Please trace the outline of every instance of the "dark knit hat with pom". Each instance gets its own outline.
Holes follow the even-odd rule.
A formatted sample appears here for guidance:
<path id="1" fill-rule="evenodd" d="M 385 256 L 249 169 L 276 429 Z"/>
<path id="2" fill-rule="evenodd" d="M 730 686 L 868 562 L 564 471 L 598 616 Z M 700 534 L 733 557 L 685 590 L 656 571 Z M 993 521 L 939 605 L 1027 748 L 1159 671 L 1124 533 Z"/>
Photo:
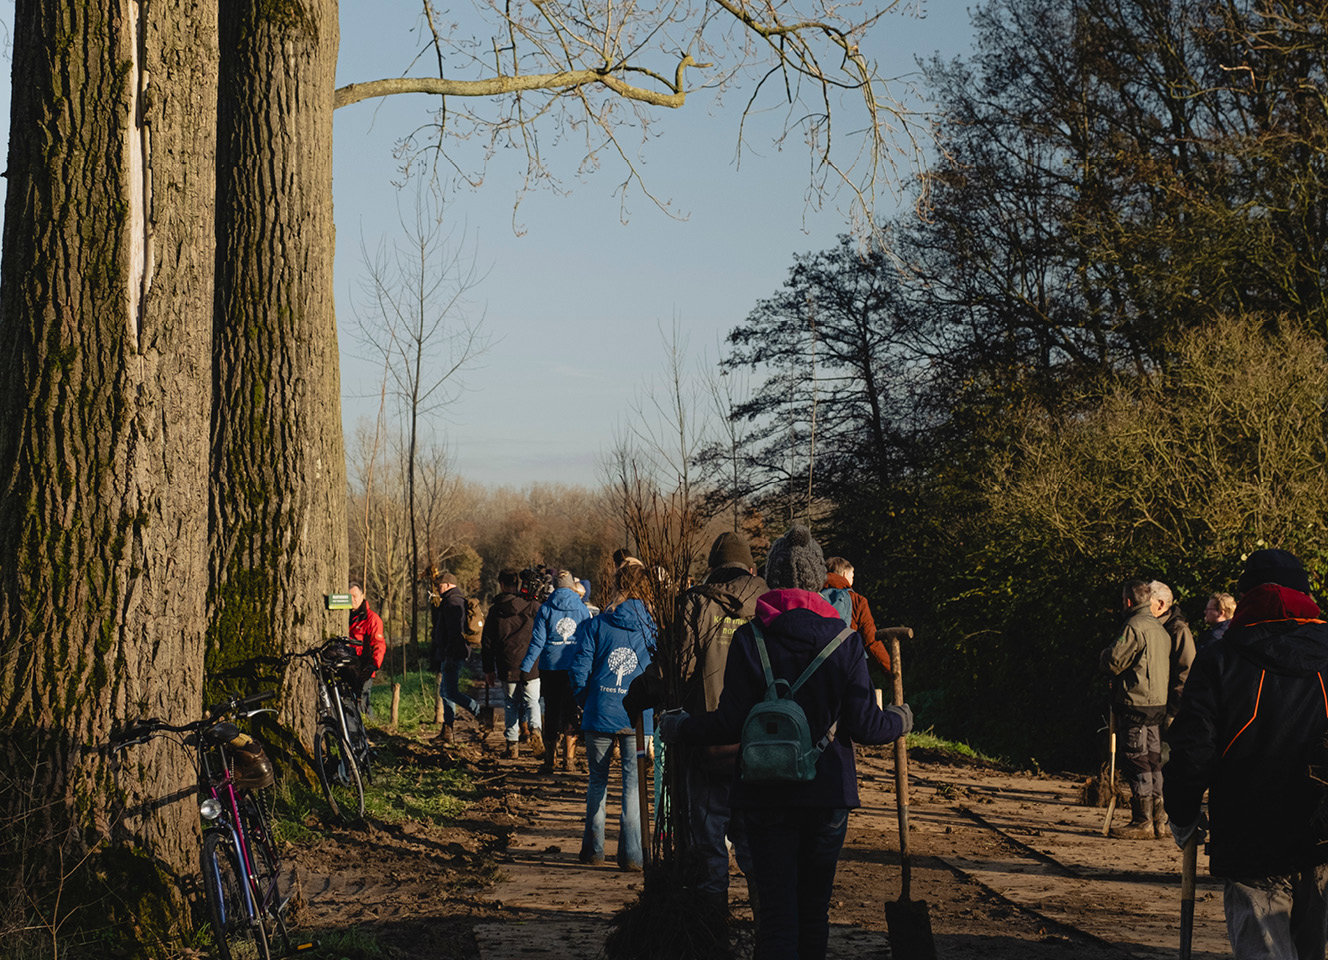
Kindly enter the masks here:
<path id="1" fill-rule="evenodd" d="M 767 554 L 764 578 L 772 589 L 791 588 L 815 591 L 820 590 L 824 583 L 826 575 L 826 565 L 820 545 L 813 539 L 807 526 L 795 523 L 782 537 L 772 543 Z"/>

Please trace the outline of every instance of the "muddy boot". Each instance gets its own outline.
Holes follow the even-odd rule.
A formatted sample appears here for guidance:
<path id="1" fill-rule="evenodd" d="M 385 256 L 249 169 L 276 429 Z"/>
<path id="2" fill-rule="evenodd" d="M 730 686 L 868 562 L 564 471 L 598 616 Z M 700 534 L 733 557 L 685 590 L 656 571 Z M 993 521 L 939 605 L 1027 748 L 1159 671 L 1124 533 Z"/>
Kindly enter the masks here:
<path id="1" fill-rule="evenodd" d="M 1171 839 L 1167 824 L 1167 817 L 1165 812 L 1163 798 L 1160 794 L 1153 797 L 1153 834 L 1156 839 Z"/>
<path id="2" fill-rule="evenodd" d="M 517 741 L 507 741 L 506 743 L 504 757 L 510 760 L 518 759 L 519 755 L 519 746 Z"/>
<path id="3" fill-rule="evenodd" d="M 533 756 L 540 756 L 545 753 L 545 748 L 540 728 L 536 727 L 531 729 L 529 740 L 529 748 Z"/>
<path id="4" fill-rule="evenodd" d="M 519 725 L 519 742 L 529 742 L 530 728 L 528 723 L 522 720 Z"/>
<path id="5" fill-rule="evenodd" d="M 577 768 L 575 759 L 576 751 L 576 739 L 574 735 L 568 735 L 564 737 L 565 745 L 565 752 L 563 766 L 564 772 L 575 772 Z"/>
<path id="6" fill-rule="evenodd" d="M 438 735 L 433 738 L 433 742 L 439 744 L 448 744 L 454 742 L 454 733 L 452 724 L 445 724 L 441 729 Z"/>
<path id="7" fill-rule="evenodd" d="M 1131 808 L 1132 818 L 1129 824 L 1111 830 L 1111 835 L 1116 838 L 1136 840 L 1153 839 L 1152 802 L 1151 796 L 1145 797 L 1131 796 Z"/>

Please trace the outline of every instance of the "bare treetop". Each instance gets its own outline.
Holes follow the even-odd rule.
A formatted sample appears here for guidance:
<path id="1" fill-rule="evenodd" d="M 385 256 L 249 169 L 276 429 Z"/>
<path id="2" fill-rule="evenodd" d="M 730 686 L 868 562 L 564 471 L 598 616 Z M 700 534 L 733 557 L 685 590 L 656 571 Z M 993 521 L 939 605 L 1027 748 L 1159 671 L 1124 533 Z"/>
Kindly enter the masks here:
<path id="1" fill-rule="evenodd" d="M 428 93 L 443 98 L 435 121 L 402 142 L 402 157 L 409 164 L 425 154 L 448 165 L 473 186 L 482 181 L 482 167 L 461 161 L 447 145 L 447 136 L 484 141 L 484 161 L 499 149 L 520 147 L 529 159 L 521 193 L 538 184 L 559 188 L 559 178 L 545 165 L 544 144 L 576 137 L 585 152 L 578 173 L 598 166 L 604 153 L 617 157 L 628 170 L 619 191 L 635 186 L 666 212 L 668 204 L 652 194 L 639 171 L 638 147 L 628 148 L 622 132 L 633 130 L 645 143 L 656 108 L 680 108 L 699 90 L 739 90 L 745 101 L 736 137 L 739 158 L 746 142 L 748 120 L 757 112 L 778 109 L 783 115 L 773 135 L 777 146 L 798 135 L 810 150 L 809 202 L 848 189 L 855 217 L 869 225 L 878 188 L 895 182 L 896 159 L 906 156 L 911 167 L 917 155 L 916 124 L 889 91 L 878 65 L 861 52 L 863 40 L 898 0 L 880 7 L 820 0 L 777 2 L 658 0 L 651 2 L 598 0 L 474 0 L 483 27 L 445 23 L 431 0 L 423 0 L 422 16 L 429 43 L 415 61 L 432 60 L 436 76 L 403 76 L 349 84 L 336 91 L 336 107 L 398 93 Z"/>

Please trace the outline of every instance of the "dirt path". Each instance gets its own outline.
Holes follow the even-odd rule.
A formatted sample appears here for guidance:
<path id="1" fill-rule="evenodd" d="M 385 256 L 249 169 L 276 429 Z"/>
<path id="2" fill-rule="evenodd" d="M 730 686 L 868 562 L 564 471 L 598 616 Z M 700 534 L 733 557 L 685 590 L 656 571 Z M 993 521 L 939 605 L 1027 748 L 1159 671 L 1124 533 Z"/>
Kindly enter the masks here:
<path id="1" fill-rule="evenodd" d="M 535 759 L 498 760 L 496 739 L 464 743 L 447 755 L 447 762 L 465 762 L 490 789 L 464 822 L 447 831 L 415 831 L 403 826 L 341 832 L 298 857 L 306 924 L 316 927 L 336 917 L 356 923 L 399 958 L 475 957 L 491 960 L 597 957 L 613 914 L 640 893 L 642 875 L 619 872 L 612 864 L 616 843 L 617 791 L 611 791 L 605 865 L 591 868 L 577 862 L 584 807 L 585 773 L 540 775 Z M 1096 960 L 1175 956 L 1178 941 L 1179 855 L 1171 841 L 1131 842 L 1101 838 L 1102 810 L 1076 804 L 1079 782 L 1069 777 L 1025 775 L 920 759 L 913 764 L 912 811 L 913 897 L 927 901 L 940 957 L 956 960 L 1039 960 L 1060 956 Z M 899 896 L 898 840 L 892 770 L 886 749 L 858 749 L 863 806 L 852 814 L 831 908 L 831 956 L 837 960 L 890 956 L 883 903 Z M 1205 878 L 1206 860 L 1201 856 L 1194 957 L 1206 960 L 1229 955 L 1222 925 L 1220 887 Z M 730 894 L 733 913 L 750 933 L 745 886 L 735 867 Z M 362 847 L 372 870 L 345 856 L 346 847 Z"/>

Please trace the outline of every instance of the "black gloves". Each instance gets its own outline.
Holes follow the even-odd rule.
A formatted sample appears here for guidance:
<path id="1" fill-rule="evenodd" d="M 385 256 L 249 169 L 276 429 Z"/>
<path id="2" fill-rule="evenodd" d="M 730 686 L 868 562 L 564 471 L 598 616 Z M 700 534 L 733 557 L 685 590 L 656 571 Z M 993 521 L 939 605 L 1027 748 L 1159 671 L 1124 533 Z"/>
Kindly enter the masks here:
<path id="1" fill-rule="evenodd" d="M 634 725 L 646 709 L 655 709 L 665 698 L 665 683 L 660 669 L 656 663 L 651 663 L 646 670 L 632 681 L 623 700 L 623 705 L 630 719 Z"/>

